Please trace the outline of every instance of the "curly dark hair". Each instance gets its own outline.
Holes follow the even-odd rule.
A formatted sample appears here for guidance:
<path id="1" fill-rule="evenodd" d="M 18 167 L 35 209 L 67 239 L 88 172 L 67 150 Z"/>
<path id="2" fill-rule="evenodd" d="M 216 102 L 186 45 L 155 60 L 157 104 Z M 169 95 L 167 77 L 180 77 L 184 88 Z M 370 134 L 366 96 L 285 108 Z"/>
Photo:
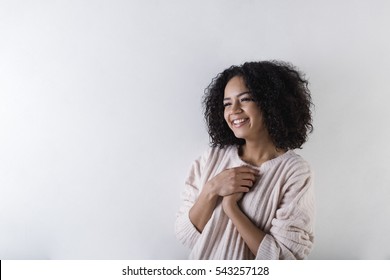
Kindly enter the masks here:
<path id="1" fill-rule="evenodd" d="M 229 127 L 224 118 L 224 110 L 223 101 L 225 88 L 229 80 L 236 76 L 242 77 L 254 100 L 262 112 L 265 125 L 276 148 L 286 150 L 300 148 L 307 140 L 307 134 L 313 131 L 311 111 L 312 104 L 310 92 L 308 88 L 308 82 L 300 71 L 290 63 L 272 60 L 273 61 L 247 62 L 239 66 L 234 65 L 217 75 L 206 89 L 203 99 L 204 115 L 208 127 L 208 131 L 210 138 L 210 145 L 213 147 L 224 147 L 230 145 L 243 145 L 246 140 L 237 138 Z"/>

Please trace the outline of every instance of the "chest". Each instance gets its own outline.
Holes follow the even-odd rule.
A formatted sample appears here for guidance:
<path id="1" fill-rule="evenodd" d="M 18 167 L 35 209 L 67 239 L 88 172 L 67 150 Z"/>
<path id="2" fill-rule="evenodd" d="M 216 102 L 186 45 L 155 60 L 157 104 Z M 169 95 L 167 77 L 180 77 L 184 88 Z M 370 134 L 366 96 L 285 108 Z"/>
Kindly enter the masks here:
<path id="1" fill-rule="evenodd" d="M 245 194 L 239 203 L 241 209 L 251 220 L 254 223 L 259 227 L 265 229 L 270 228 L 272 219 L 274 218 L 281 202 L 283 195 L 283 179 L 277 177 L 269 176 L 263 174 L 263 178 L 262 176 L 257 183 L 253 186 L 249 192 Z"/>

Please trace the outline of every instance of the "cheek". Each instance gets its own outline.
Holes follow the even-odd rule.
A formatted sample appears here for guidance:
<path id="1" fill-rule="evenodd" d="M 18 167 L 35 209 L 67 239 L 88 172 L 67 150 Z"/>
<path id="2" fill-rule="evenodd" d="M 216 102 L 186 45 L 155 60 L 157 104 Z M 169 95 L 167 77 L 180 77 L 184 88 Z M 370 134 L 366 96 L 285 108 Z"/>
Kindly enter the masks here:
<path id="1" fill-rule="evenodd" d="M 228 113 L 227 115 L 226 111 L 224 111 L 224 119 L 227 124 L 229 124 L 228 119 Z"/>
<path id="2" fill-rule="evenodd" d="M 252 109 L 251 111 L 251 115 L 254 120 L 254 121 L 257 125 L 258 126 L 262 126 L 263 122 L 263 116 L 261 112 L 256 108 L 250 108 Z"/>

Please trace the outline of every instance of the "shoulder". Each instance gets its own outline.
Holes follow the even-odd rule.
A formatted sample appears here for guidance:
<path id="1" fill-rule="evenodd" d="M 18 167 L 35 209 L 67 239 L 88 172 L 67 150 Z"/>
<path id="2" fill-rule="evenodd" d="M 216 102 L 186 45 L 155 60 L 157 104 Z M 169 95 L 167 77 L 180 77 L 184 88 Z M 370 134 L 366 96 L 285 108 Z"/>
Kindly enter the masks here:
<path id="1" fill-rule="evenodd" d="M 202 169 L 206 166 L 222 160 L 225 158 L 229 158 L 233 156 L 237 153 L 237 148 L 234 146 L 228 146 L 223 148 L 217 147 L 210 147 L 205 150 L 198 158 L 197 160 L 199 164 Z"/>
<path id="2" fill-rule="evenodd" d="M 293 176 L 294 175 L 301 175 L 305 174 L 311 177 L 312 173 L 312 172 L 310 164 L 303 157 L 292 150 L 289 150 L 286 154 L 285 161 L 285 165 L 287 175 Z"/>
<path id="3" fill-rule="evenodd" d="M 293 150 L 290 150 L 286 153 L 288 154 L 287 159 L 290 165 L 300 166 L 304 166 L 309 168 L 310 166 L 307 160 L 305 160 L 302 156 L 298 154 Z"/>
<path id="4" fill-rule="evenodd" d="M 210 147 L 205 150 L 201 155 L 200 158 L 204 159 L 215 158 L 220 158 L 222 157 L 234 155 L 234 154 L 237 150 L 238 149 L 234 146 L 228 146 L 223 148 L 217 147 Z"/>

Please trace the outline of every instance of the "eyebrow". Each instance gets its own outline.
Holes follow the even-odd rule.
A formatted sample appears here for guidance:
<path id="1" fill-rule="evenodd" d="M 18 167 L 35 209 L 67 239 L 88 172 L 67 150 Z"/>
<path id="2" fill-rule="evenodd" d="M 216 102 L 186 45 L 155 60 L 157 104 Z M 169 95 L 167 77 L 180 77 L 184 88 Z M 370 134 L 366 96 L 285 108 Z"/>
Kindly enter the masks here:
<path id="1" fill-rule="evenodd" d="M 248 91 L 244 91 L 246 92 L 239 93 L 236 97 L 239 97 L 245 94 L 249 94 L 252 92 Z M 222 100 L 226 101 L 224 100 L 229 100 L 232 98 L 229 97 L 227 97 Z"/>

